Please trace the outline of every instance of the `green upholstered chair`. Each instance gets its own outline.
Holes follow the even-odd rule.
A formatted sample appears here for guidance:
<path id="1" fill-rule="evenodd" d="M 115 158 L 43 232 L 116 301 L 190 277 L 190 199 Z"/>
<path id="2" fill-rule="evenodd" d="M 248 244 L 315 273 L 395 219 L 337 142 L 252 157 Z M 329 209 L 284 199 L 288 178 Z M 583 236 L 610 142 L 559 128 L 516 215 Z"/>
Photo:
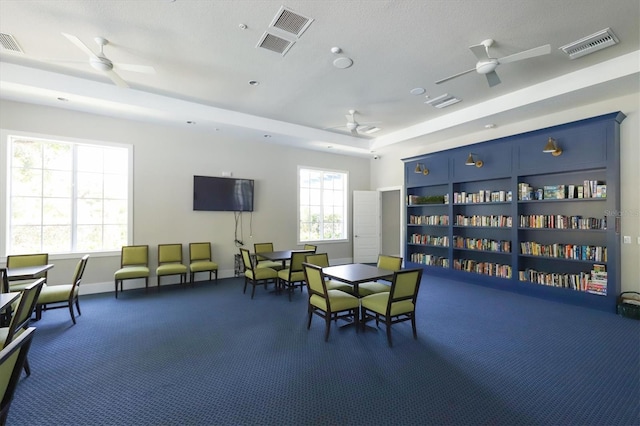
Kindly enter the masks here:
<path id="1" fill-rule="evenodd" d="M 156 268 L 157 284 L 160 288 L 160 280 L 162 276 L 170 276 L 179 275 L 181 285 L 187 282 L 187 266 L 183 264 L 183 252 L 181 243 L 175 243 L 173 244 L 158 244 L 158 267 Z"/>
<path id="2" fill-rule="evenodd" d="M 39 253 L 37 254 L 7 255 L 6 267 L 9 269 L 14 268 L 34 266 L 39 266 L 48 264 L 48 253 Z M 22 280 L 18 281 L 9 281 L 9 291 L 21 291 L 30 283 L 34 282 L 34 280 Z M 46 271 L 36 277 L 37 279 L 44 277 L 46 281 L 47 275 Z"/>
<path id="3" fill-rule="evenodd" d="M 303 250 L 306 251 L 311 251 L 312 253 L 316 253 L 317 249 L 317 247 L 316 245 L 308 244 L 304 244 Z"/>
<path id="4" fill-rule="evenodd" d="M 293 251 L 289 265 L 286 269 L 278 270 L 278 283 L 279 287 L 286 288 L 288 293 L 289 301 L 291 301 L 291 296 L 296 287 L 298 287 L 302 290 L 305 284 L 305 276 L 302 264 L 305 262 L 306 256 L 313 252 L 301 251 Z"/>
<path id="5" fill-rule="evenodd" d="M 319 316 L 325 320 L 325 341 L 327 341 L 330 333 L 330 325 L 332 320 L 352 318 L 355 324 L 357 333 L 359 318 L 359 299 L 352 295 L 342 291 L 336 290 L 328 290 L 326 286 L 326 281 L 321 267 L 304 262 L 303 266 L 309 291 L 308 314 L 308 320 L 307 329 L 309 329 L 314 314 Z"/>
<path id="6" fill-rule="evenodd" d="M 305 259 L 305 262 L 314 265 L 322 267 L 322 268 L 330 266 L 328 255 L 327 253 L 315 253 L 311 254 L 308 254 Z M 326 279 L 325 282 L 327 290 L 338 290 L 353 294 L 353 287 L 349 284 L 334 280 Z"/>
<path id="7" fill-rule="evenodd" d="M 377 293 L 390 291 L 390 287 L 389 283 L 375 282 L 360 283 L 358 287 L 359 296 L 362 297 Z M 401 269 L 403 260 L 401 257 L 385 255 L 379 255 L 377 265 L 378 268 L 394 271 L 397 271 Z"/>
<path id="8" fill-rule="evenodd" d="M 211 247 L 211 242 L 198 242 L 189 244 L 189 253 L 190 263 L 189 267 L 190 273 L 190 281 L 193 285 L 195 278 L 195 274 L 201 272 L 209 272 L 209 280 L 212 280 L 215 275 L 215 282 L 217 285 L 218 275 L 218 264 L 212 260 Z"/>
<path id="9" fill-rule="evenodd" d="M 392 347 L 391 326 L 394 324 L 405 321 L 411 321 L 414 339 L 417 339 L 415 315 L 415 305 L 422 275 L 422 269 L 409 269 L 395 272 L 389 292 L 376 293 L 360 299 L 361 305 L 361 316 L 363 324 L 369 319 L 375 318 L 377 324 L 381 321 L 385 321 L 387 338 L 389 346 Z"/>
<path id="10" fill-rule="evenodd" d="M 285 268 L 283 262 L 277 261 L 272 261 L 260 256 L 260 253 L 269 252 L 273 252 L 274 248 L 273 243 L 254 243 L 254 250 L 257 263 L 256 264 L 256 268 L 269 268 L 274 269 L 277 271 Z"/>
<path id="11" fill-rule="evenodd" d="M 145 279 L 145 290 L 148 290 L 148 281 L 150 272 L 148 265 L 148 245 L 133 245 L 131 246 L 123 246 L 121 250 L 121 268 L 114 273 L 115 287 L 115 297 L 118 298 L 118 284 L 120 284 L 120 291 L 123 292 L 123 281 L 133 279 Z"/>
<path id="12" fill-rule="evenodd" d="M 76 266 L 71 284 L 55 285 L 44 285 L 40 293 L 36 306 L 36 320 L 40 320 L 43 311 L 61 308 L 68 308 L 73 324 L 76 324 L 76 321 L 73 308 L 75 304 L 79 317 L 81 314 L 79 303 L 79 287 L 89 258 L 89 254 L 85 254 L 79 261 Z"/>
<path id="13" fill-rule="evenodd" d="M 26 286 L 22 292 L 8 327 L 4 327 L 0 328 L 0 340 L 3 348 L 7 347 L 14 339 L 25 331 L 28 327 L 40 293 L 45 283 L 45 278 L 41 278 L 36 281 Z M 26 374 L 30 376 L 30 368 L 27 360 L 25 360 L 24 367 Z"/>
<path id="14" fill-rule="evenodd" d="M 265 289 L 266 289 L 269 282 L 273 282 L 277 287 L 278 271 L 271 268 L 258 268 L 255 266 L 255 262 L 248 249 L 240 248 L 240 252 L 243 262 L 245 270 L 244 273 L 245 281 L 243 291 L 245 294 L 248 283 L 253 286 L 251 296 L 252 300 L 254 296 L 256 286 L 260 285 L 264 285 Z"/>
<path id="15" fill-rule="evenodd" d="M 5 425 L 16 388 L 20 379 L 22 369 L 26 362 L 28 353 L 35 331 L 35 327 L 29 327 L 0 351 L 0 425 Z"/>

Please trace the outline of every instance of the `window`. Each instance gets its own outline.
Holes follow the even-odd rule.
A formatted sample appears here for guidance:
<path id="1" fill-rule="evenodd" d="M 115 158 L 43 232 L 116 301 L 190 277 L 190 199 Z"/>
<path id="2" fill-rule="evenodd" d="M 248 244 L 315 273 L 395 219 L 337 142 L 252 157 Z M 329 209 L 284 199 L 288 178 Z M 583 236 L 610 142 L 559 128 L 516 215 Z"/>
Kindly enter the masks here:
<path id="1" fill-rule="evenodd" d="M 299 203 L 299 223 L 298 236 L 299 242 L 326 241 L 347 240 L 347 202 L 348 176 L 347 172 L 329 171 L 299 167 L 298 171 Z"/>
<path id="2" fill-rule="evenodd" d="M 12 135 L 7 137 L 7 187 L 6 254 L 14 254 L 44 252 L 49 253 L 64 253 L 110 251 L 118 250 L 128 242 L 130 210 L 129 206 L 130 192 L 129 176 L 131 148 L 118 145 L 84 143 Z"/>

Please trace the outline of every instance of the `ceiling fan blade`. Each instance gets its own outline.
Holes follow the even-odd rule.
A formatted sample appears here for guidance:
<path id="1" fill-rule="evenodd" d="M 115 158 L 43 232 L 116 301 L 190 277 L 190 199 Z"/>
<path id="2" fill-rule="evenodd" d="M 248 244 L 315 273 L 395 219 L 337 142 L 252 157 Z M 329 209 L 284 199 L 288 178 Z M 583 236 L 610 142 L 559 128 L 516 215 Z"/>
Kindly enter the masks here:
<path id="1" fill-rule="evenodd" d="M 440 84 L 444 82 L 448 81 L 452 79 L 463 75 L 471 72 L 476 71 L 476 68 L 471 68 L 473 69 L 467 70 L 462 72 L 445 78 L 437 81 L 436 80 L 435 84 Z"/>
<path id="2" fill-rule="evenodd" d="M 129 86 L 119 75 L 112 70 L 108 70 L 110 71 L 104 71 L 105 74 L 119 87 L 128 88 Z"/>
<path id="3" fill-rule="evenodd" d="M 549 44 L 545 45 L 517 53 L 498 59 L 499 64 L 513 62 L 534 57 L 543 55 L 550 54 L 551 48 Z"/>
<path id="4" fill-rule="evenodd" d="M 485 73 L 489 87 L 492 87 L 502 82 L 495 71 L 492 71 L 486 74 Z"/>
<path id="5" fill-rule="evenodd" d="M 127 64 L 113 63 L 114 69 L 126 71 L 142 73 L 149 74 L 154 74 L 156 73 L 155 69 L 151 66 L 139 65 L 131 64 Z"/>
<path id="6" fill-rule="evenodd" d="M 64 36 L 75 45 L 91 58 L 93 58 L 98 59 L 98 56 L 76 36 L 69 34 L 63 32 L 62 35 Z"/>
<path id="7" fill-rule="evenodd" d="M 479 45 L 474 45 L 469 47 L 469 48 L 479 61 L 486 60 L 490 59 L 490 58 L 487 51 L 487 47 L 483 44 L 477 44 Z"/>

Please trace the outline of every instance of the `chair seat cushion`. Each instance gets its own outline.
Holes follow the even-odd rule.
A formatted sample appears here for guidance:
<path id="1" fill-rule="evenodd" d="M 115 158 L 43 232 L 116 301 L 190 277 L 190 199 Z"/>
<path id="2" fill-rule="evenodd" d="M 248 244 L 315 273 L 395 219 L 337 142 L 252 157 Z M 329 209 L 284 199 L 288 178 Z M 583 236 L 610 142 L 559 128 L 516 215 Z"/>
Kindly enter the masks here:
<path id="1" fill-rule="evenodd" d="M 361 299 L 360 300 L 363 307 L 383 315 L 385 315 L 390 294 L 388 291 L 367 296 Z M 399 301 L 392 304 L 390 314 L 393 316 L 399 315 L 405 313 L 414 311 L 414 306 L 411 300 L 402 300 L 404 301 Z"/>
<path id="2" fill-rule="evenodd" d="M 45 304 L 59 302 L 63 302 L 68 301 L 71 291 L 73 287 L 70 283 L 66 285 L 44 285 L 39 295 L 37 303 L 40 304 Z M 80 287 L 76 287 L 75 293 L 77 294 Z"/>
<path id="3" fill-rule="evenodd" d="M 140 278 L 149 277 L 149 268 L 144 266 L 132 266 L 130 267 L 125 267 L 118 270 L 114 273 L 115 279 L 121 279 Z"/>
<path id="4" fill-rule="evenodd" d="M 259 261 L 256 265 L 256 269 L 268 268 L 276 270 L 276 271 L 281 270 L 284 268 L 282 262 L 265 260 L 267 261 Z"/>
<path id="5" fill-rule="evenodd" d="M 250 279 L 255 280 L 261 280 L 277 278 L 279 273 L 275 270 L 270 268 L 261 268 L 259 269 L 255 269 L 255 277 L 254 275 L 254 271 L 250 270 L 245 270 L 245 276 Z"/>
<path id="6" fill-rule="evenodd" d="M 373 294 L 384 292 L 390 292 L 390 285 L 378 282 L 367 282 L 365 283 L 359 284 L 358 289 L 360 297 L 364 297 Z"/>
<path id="7" fill-rule="evenodd" d="M 191 272 L 200 272 L 216 270 L 218 269 L 218 264 L 212 261 L 205 260 L 207 261 L 195 261 L 190 264 L 190 268 Z"/>
<path id="8" fill-rule="evenodd" d="M 336 312 L 358 308 L 359 306 L 359 299 L 351 294 L 338 290 L 328 290 L 327 293 L 331 306 L 331 311 Z M 322 297 L 314 293 L 310 298 L 310 304 L 319 308 L 326 312 L 328 310 L 326 300 Z"/>
<path id="9" fill-rule="evenodd" d="M 182 274 L 186 274 L 187 268 L 185 265 L 177 263 L 170 264 L 166 264 L 160 265 L 156 268 L 156 275 L 169 275 Z"/>
<path id="10" fill-rule="evenodd" d="M 353 293 L 353 286 L 349 285 L 349 284 L 338 281 L 332 280 L 327 280 L 325 281 L 327 290 L 337 290 L 345 292 L 351 294 Z"/>
<path id="11" fill-rule="evenodd" d="M 278 271 L 278 277 L 283 280 L 293 282 L 298 282 L 303 281 L 305 280 L 305 276 L 304 271 L 297 271 L 292 273 L 290 278 L 289 276 L 290 270 L 288 269 L 285 269 Z"/>

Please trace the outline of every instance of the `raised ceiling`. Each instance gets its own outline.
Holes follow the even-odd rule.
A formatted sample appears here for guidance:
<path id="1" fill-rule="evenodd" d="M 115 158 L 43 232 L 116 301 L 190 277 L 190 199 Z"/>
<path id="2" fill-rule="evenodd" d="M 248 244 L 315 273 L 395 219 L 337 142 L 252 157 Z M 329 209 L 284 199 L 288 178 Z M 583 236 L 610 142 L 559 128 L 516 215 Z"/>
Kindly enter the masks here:
<path id="1" fill-rule="evenodd" d="M 0 33 L 12 36 L 23 53 L 0 47 L 0 97 L 10 99 L 132 119 L 187 127 L 192 131 L 215 132 L 314 149 L 328 149 L 354 155 L 370 155 L 371 151 L 430 134 L 456 134 L 478 130 L 486 124 L 505 125 L 572 105 L 578 105 L 638 91 L 640 63 L 640 3 L 636 0 L 597 1 L 593 0 L 498 0 L 466 1 L 446 0 L 252 1 L 244 0 L 26 1 L 0 0 Z M 496 40 L 490 50 L 498 58 L 550 43 L 551 54 L 498 66 L 501 83 L 490 88 L 484 76 L 473 72 L 437 85 L 435 81 L 474 67 L 477 60 L 468 47 L 489 38 Z M 121 88 L 88 64 L 88 56 L 61 34 L 74 34 L 97 53 L 96 36 L 110 40 L 104 52 L 112 62 L 153 66 L 157 73 L 150 75 L 124 71 L 118 73 L 131 87 Z M 560 47 L 609 27 L 619 39 L 619 44 L 571 61 Z M 282 7 L 311 20 L 298 37 L 269 26 Z M 382 130 L 368 136 L 355 137 L 344 127 L 349 109 L 355 109 L 357 122 L 372 122 Z M 258 46 L 267 32 L 293 42 L 283 54 Z M 441 110 L 425 104 L 425 95 L 433 98 L 447 93 L 463 100 Z M 332 63 L 340 57 L 339 65 L 352 60 L 352 66 L 340 69 Z M 413 88 L 425 88 L 424 95 L 411 95 Z"/>

